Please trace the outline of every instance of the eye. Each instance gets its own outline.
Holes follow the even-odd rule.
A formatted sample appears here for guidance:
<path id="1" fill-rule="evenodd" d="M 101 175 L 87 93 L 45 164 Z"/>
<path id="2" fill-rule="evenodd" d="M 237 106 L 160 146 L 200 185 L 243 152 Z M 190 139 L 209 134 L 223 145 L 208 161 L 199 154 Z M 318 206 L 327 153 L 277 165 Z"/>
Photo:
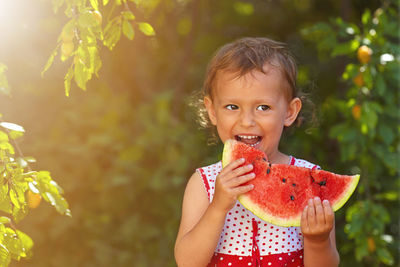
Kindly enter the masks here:
<path id="1" fill-rule="evenodd" d="M 270 108 L 270 106 L 266 105 L 259 105 L 257 108 L 257 110 L 264 111 L 271 109 Z"/>
<path id="2" fill-rule="evenodd" d="M 233 104 L 229 104 L 225 106 L 226 109 L 231 110 L 237 110 L 238 108 L 238 106 Z"/>

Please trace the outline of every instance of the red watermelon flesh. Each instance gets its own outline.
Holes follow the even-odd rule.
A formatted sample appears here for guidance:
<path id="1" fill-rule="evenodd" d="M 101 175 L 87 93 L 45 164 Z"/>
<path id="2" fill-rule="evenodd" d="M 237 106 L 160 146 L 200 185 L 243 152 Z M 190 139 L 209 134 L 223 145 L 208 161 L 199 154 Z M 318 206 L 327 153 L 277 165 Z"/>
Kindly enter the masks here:
<path id="1" fill-rule="evenodd" d="M 229 140 L 225 142 L 223 157 L 223 167 L 237 159 L 242 157 L 246 159 L 245 164 L 253 163 L 253 171 L 257 176 L 248 183 L 254 184 L 254 189 L 238 197 L 239 202 L 257 216 L 266 221 L 279 226 L 300 226 L 300 220 L 302 212 L 309 199 L 318 196 L 321 200 L 328 199 L 334 211 L 342 207 L 354 191 L 359 181 L 359 175 L 348 176 L 335 174 L 324 170 L 312 170 L 308 168 L 299 167 L 283 164 L 270 164 L 267 160 L 265 153 L 240 142 L 233 140 Z"/>

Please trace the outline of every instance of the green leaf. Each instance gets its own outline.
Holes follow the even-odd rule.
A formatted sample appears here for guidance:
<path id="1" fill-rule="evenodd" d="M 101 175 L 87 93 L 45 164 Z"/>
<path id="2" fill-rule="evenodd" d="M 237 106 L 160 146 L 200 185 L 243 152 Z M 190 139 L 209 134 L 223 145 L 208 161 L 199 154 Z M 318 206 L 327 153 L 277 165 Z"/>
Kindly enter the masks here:
<path id="1" fill-rule="evenodd" d="M 98 4 L 98 0 L 90 0 L 90 2 L 92 6 L 95 10 L 98 10 L 99 9 Z"/>
<path id="2" fill-rule="evenodd" d="M 11 256 L 7 248 L 1 243 L 0 244 L 0 266 L 8 266 L 10 264 L 11 260 Z"/>
<path id="3" fill-rule="evenodd" d="M 106 6 L 109 2 L 109 0 L 103 0 L 103 6 Z"/>
<path id="4" fill-rule="evenodd" d="M 58 44 L 51 54 L 44 67 L 41 73 L 42 78 L 43 77 L 45 72 L 50 68 L 54 60 L 54 59 L 57 55 L 59 47 L 59 46 Z"/>
<path id="5" fill-rule="evenodd" d="M 18 200 L 18 197 L 14 189 L 10 189 L 9 195 L 12 203 L 13 203 L 15 207 L 20 208 L 20 204 Z"/>
<path id="6" fill-rule="evenodd" d="M 41 195 L 45 201 L 49 202 L 53 206 L 54 206 L 59 213 L 69 216 L 71 216 L 71 211 L 69 210 L 67 201 L 61 196 L 62 190 L 55 181 L 53 181 L 48 171 L 41 171 L 36 174 L 37 187 L 41 193 Z"/>
<path id="7" fill-rule="evenodd" d="M 98 25 L 98 23 L 96 19 L 91 11 L 84 11 L 84 12 L 80 14 L 78 21 L 79 25 L 84 28 L 89 27 L 99 26 Z"/>
<path id="8" fill-rule="evenodd" d="M 121 32 L 121 17 L 119 16 L 113 19 L 109 22 L 105 28 L 104 33 L 104 39 L 103 44 L 111 50 L 115 47 L 116 43 L 120 40 Z"/>
<path id="9" fill-rule="evenodd" d="M 383 247 L 378 247 L 376 252 L 379 259 L 383 263 L 389 265 L 393 265 L 394 261 L 393 257 L 387 249 Z"/>
<path id="10" fill-rule="evenodd" d="M 18 260 L 20 259 L 22 252 L 23 254 L 22 244 L 15 231 L 10 228 L 7 227 L 4 236 L 3 244 L 5 245 L 10 253 L 12 258 Z"/>
<path id="11" fill-rule="evenodd" d="M 139 24 L 138 22 L 139 30 L 142 31 L 145 35 L 149 36 L 151 36 L 155 35 L 155 32 L 153 28 L 149 23 L 141 22 Z"/>
<path id="12" fill-rule="evenodd" d="M 123 33 L 129 40 L 133 40 L 134 36 L 134 30 L 130 22 L 126 20 L 124 20 L 122 25 L 122 29 Z"/>
<path id="13" fill-rule="evenodd" d="M 10 202 L 7 197 L 6 199 L 0 200 L 0 210 L 6 212 L 6 213 L 11 214 L 12 211 L 12 207 Z"/>
<path id="14" fill-rule="evenodd" d="M 19 131 L 17 131 L 11 130 L 9 133 L 10 138 L 14 140 L 23 136 L 24 134 L 23 132 Z"/>
<path id="15" fill-rule="evenodd" d="M 34 244 L 33 241 L 28 235 L 21 231 L 17 230 L 16 229 L 16 233 L 21 241 L 22 247 L 23 245 L 24 251 L 25 253 L 29 252 L 32 248 Z"/>
<path id="16" fill-rule="evenodd" d="M 374 107 L 368 102 L 363 102 L 361 110 L 362 110 L 360 120 L 363 123 L 368 127 L 368 132 L 372 131 L 370 130 L 375 130 L 376 125 L 378 121 L 378 116 L 375 110 L 376 109 L 371 108 Z"/>
<path id="17" fill-rule="evenodd" d="M 135 18 L 134 14 L 130 11 L 125 11 L 121 12 L 121 13 L 124 19 L 129 20 L 134 20 Z"/>
<path id="18" fill-rule="evenodd" d="M 362 16 L 362 23 L 364 26 L 368 24 L 371 18 L 371 13 L 369 9 L 366 9 Z"/>
<path id="19" fill-rule="evenodd" d="M 8 135 L 4 132 L 0 130 L 0 143 L 3 142 L 8 142 L 9 140 Z"/>
<path id="20" fill-rule="evenodd" d="M 345 71 L 343 72 L 342 77 L 345 80 L 347 80 L 355 76 L 356 76 L 359 71 L 359 67 L 354 64 L 349 63 L 351 64 L 346 65 Z"/>
<path id="21" fill-rule="evenodd" d="M 87 81 L 91 78 L 91 75 L 84 64 L 80 61 L 76 64 L 75 63 L 74 72 L 74 79 L 76 83 L 81 89 L 86 90 L 86 85 Z"/>
<path id="22" fill-rule="evenodd" d="M 68 97 L 69 97 L 69 93 L 71 88 L 71 81 L 74 75 L 73 68 L 73 66 L 71 65 L 66 74 L 64 78 L 65 95 Z"/>
<path id="23" fill-rule="evenodd" d="M 1 142 L 0 145 L 0 150 L 8 151 L 8 153 L 13 154 L 15 154 L 15 152 L 14 148 L 10 143 L 6 142 Z"/>
<path id="24" fill-rule="evenodd" d="M 3 224 L 7 224 L 11 223 L 11 219 L 7 217 L 3 216 L 0 216 L 0 223 Z"/>

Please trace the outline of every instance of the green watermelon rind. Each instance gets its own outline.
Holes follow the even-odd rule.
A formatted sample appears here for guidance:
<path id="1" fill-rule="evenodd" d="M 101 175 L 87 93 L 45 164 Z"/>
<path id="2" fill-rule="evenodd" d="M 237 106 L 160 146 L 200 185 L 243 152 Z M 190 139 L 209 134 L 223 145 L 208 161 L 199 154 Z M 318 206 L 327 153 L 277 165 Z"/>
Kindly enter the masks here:
<path id="1" fill-rule="evenodd" d="M 234 141 L 230 139 L 225 142 L 223 150 L 222 162 L 222 166 L 224 167 L 228 165 L 231 162 L 232 158 L 232 153 L 233 149 L 232 148 L 234 145 Z"/>
<path id="2" fill-rule="evenodd" d="M 342 197 L 335 203 L 331 203 L 333 211 L 336 211 L 340 209 L 348 200 L 351 196 L 355 190 L 358 184 L 360 177 L 360 175 L 358 174 L 356 175 L 351 176 L 352 180 L 347 189 L 342 195 Z"/>
<path id="3" fill-rule="evenodd" d="M 255 215 L 261 219 L 277 226 L 287 227 L 294 226 L 300 226 L 300 220 L 298 219 L 288 219 L 284 220 L 280 218 L 273 216 L 270 215 L 264 212 L 260 209 L 258 207 L 251 199 L 248 195 L 239 195 L 238 200 L 241 204 Z"/>

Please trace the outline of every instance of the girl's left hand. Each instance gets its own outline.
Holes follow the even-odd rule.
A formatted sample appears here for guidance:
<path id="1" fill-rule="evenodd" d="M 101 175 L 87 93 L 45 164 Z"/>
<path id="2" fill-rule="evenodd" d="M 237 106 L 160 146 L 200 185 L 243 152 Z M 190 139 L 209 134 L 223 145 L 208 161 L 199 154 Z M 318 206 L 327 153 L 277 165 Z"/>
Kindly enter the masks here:
<path id="1" fill-rule="evenodd" d="M 316 198 L 308 200 L 308 205 L 304 208 L 301 219 L 301 230 L 305 239 L 307 239 L 313 242 L 323 242 L 329 240 L 329 235 L 333 227 L 334 223 L 334 213 L 330 204 L 328 200 L 321 201 L 319 197 L 314 197 Z"/>

